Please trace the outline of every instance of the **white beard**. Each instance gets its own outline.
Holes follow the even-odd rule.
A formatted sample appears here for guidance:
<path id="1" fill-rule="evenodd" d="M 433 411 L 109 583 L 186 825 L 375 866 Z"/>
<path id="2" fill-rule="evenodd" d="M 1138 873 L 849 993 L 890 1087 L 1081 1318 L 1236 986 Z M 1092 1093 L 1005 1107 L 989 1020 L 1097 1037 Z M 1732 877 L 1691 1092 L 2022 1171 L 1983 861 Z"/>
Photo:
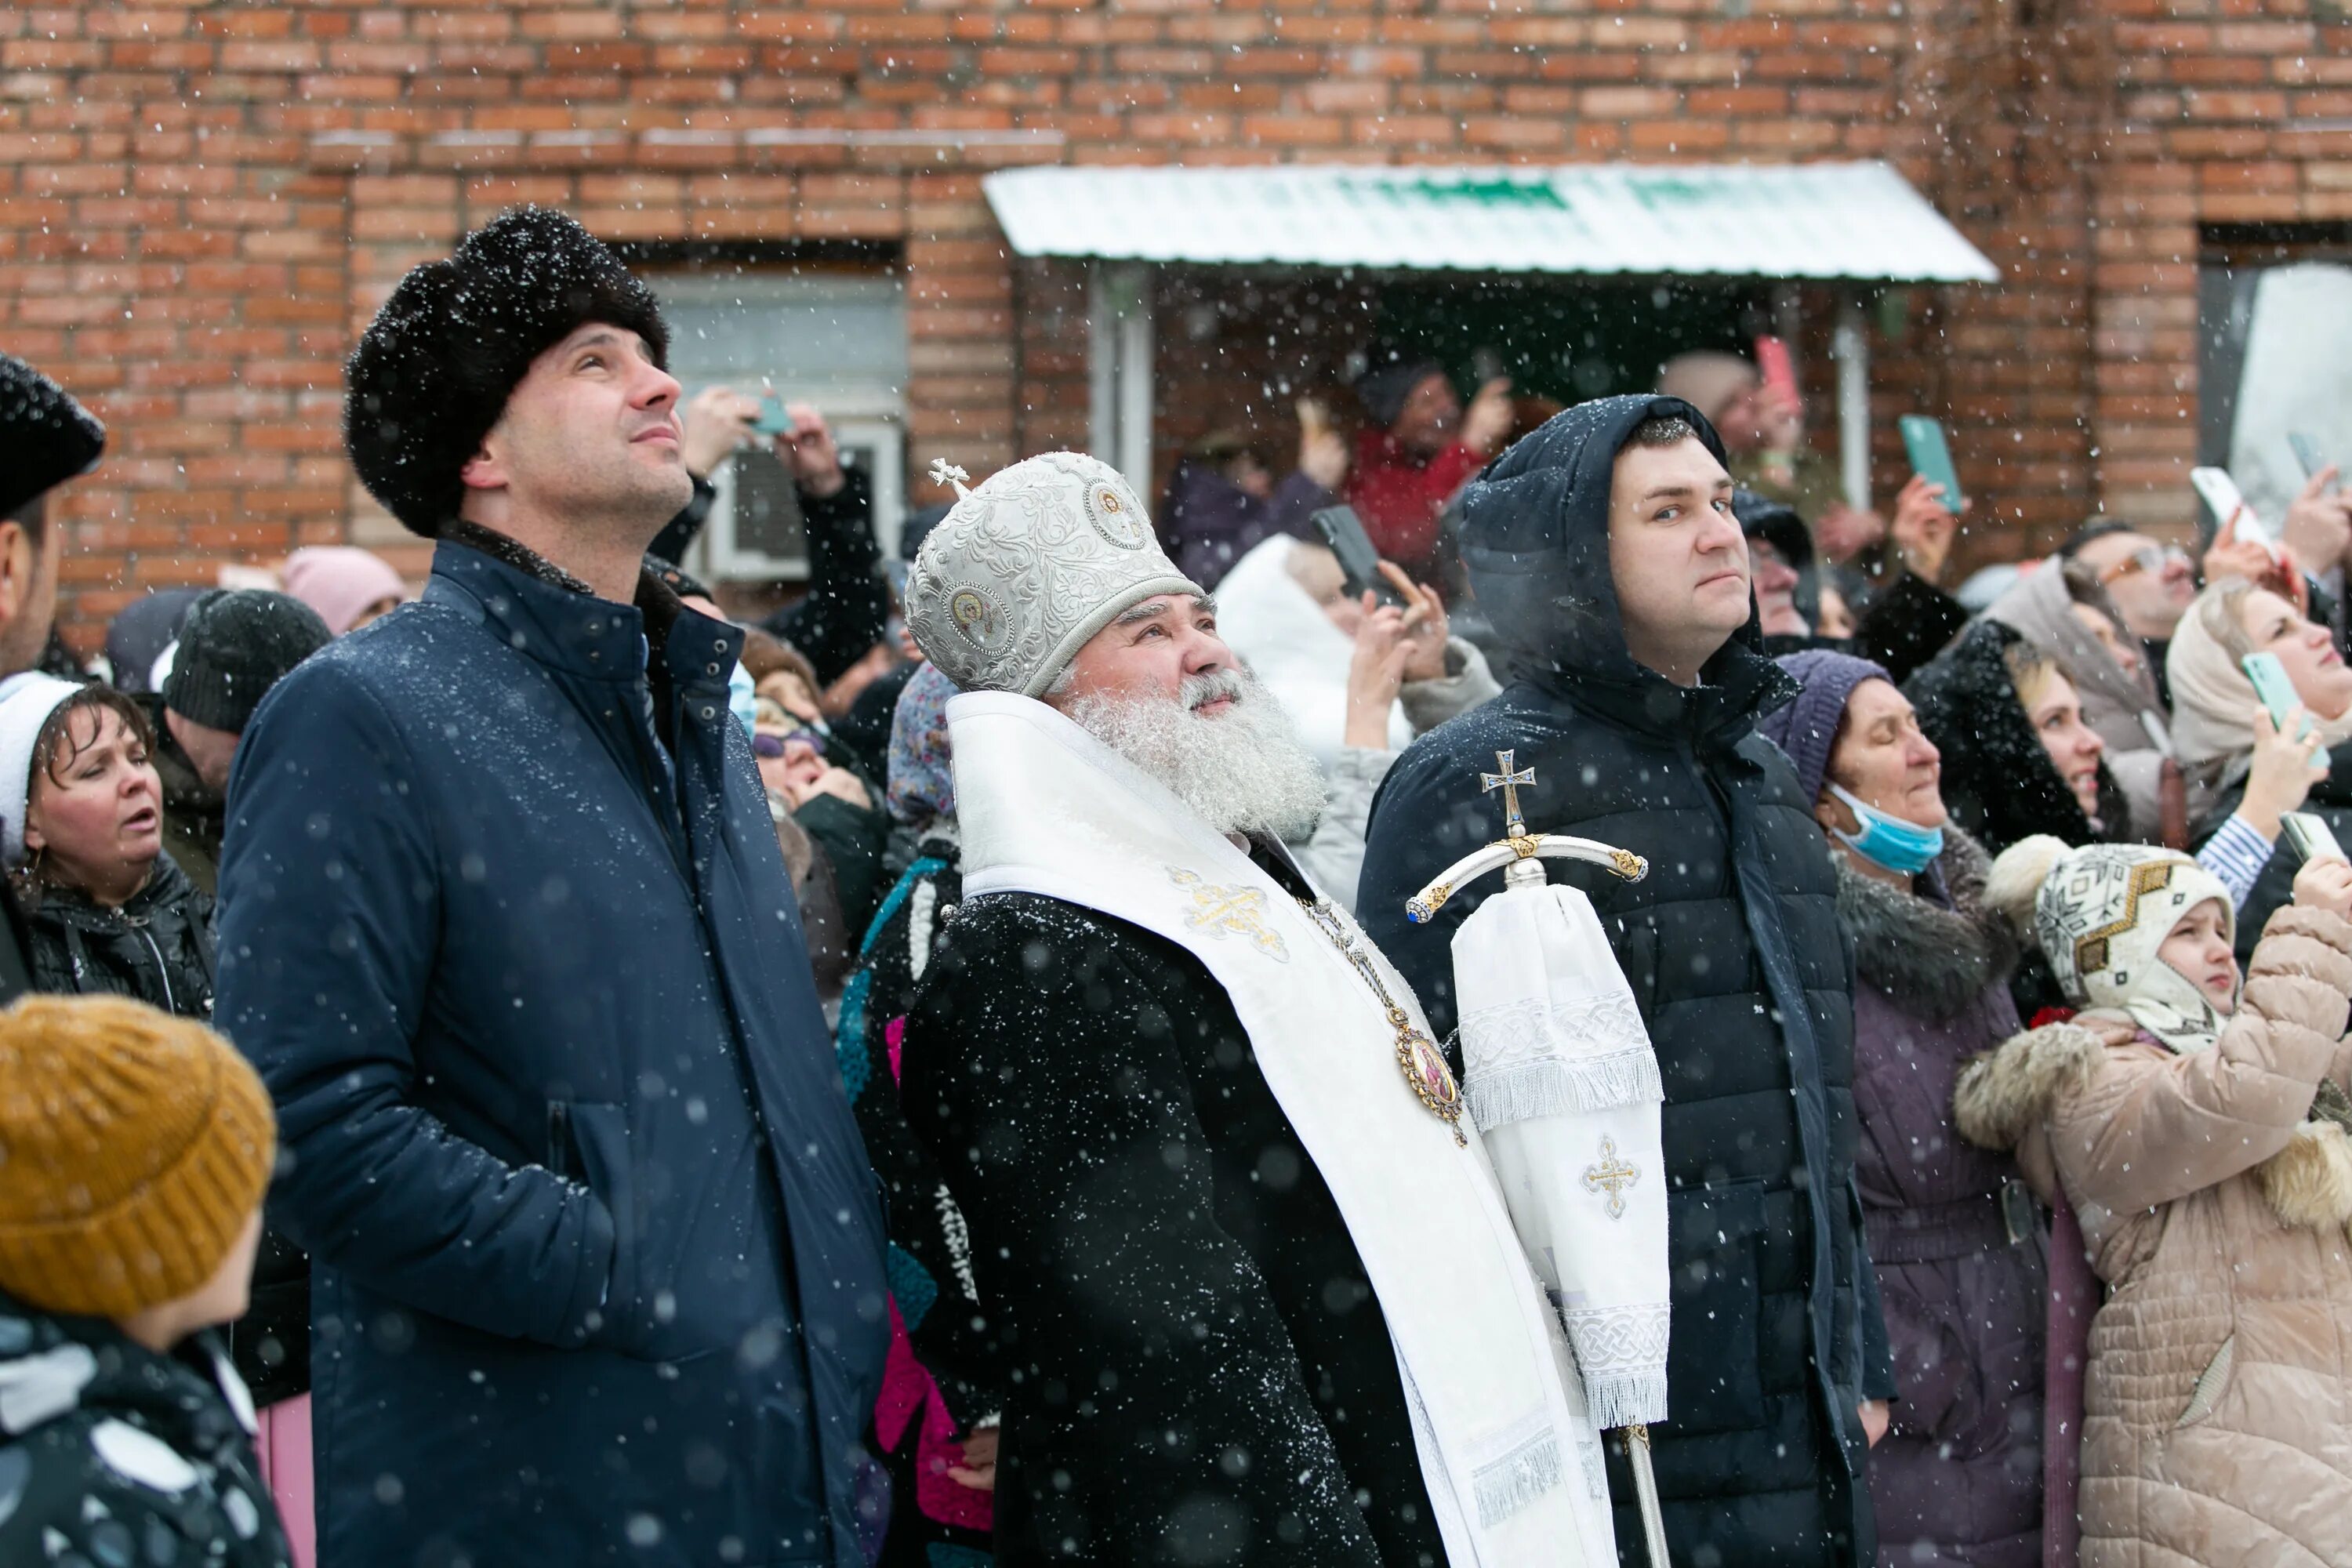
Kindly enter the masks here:
<path id="1" fill-rule="evenodd" d="M 1220 834 L 1266 835 L 1290 842 L 1310 836 L 1324 809 L 1326 786 L 1318 763 L 1298 740 L 1284 710 L 1246 671 L 1230 670 L 1186 679 L 1178 699 L 1081 697 L 1067 709 L 1068 718 L 1174 793 L 1182 803 Z M 1233 704 L 1221 718 L 1202 716 L 1193 710 L 1216 698 L 1230 698 Z"/>

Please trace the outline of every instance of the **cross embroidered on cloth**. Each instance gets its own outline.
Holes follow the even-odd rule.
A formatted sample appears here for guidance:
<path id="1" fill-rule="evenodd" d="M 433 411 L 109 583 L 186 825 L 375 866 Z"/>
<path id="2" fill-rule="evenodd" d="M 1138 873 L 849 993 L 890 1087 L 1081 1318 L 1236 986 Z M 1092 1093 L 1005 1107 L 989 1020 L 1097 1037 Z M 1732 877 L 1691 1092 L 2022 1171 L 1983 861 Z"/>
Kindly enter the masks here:
<path id="1" fill-rule="evenodd" d="M 1613 1139 L 1604 1136 L 1601 1142 L 1599 1161 L 1583 1171 L 1582 1183 L 1588 1191 L 1599 1194 L 1605 1193 L 1607 1211 L 1612 1219 L 1621 1218 L 1628 1207 L 1622 1193 L 1637 1184 L 1640 1174 L 1637 1168 L 1620 1158 Z"/>
<path id="2" fill-rule="evenodd" d="M 1267 923 L 1265 896 L 1261 889 L 1240 886 L 1222 887 L 1206 883 L 1196 872 L 1171 867 L 1168 874 L 1178 886 L 1189 889 L 1194 909 L 1183 918 L 1190 928 L 1215 936 L 1240 935 L 1249 940 L 1263 954 L 1278 962 L 1288 962 L 1287 945 L 1283 936 Z"/>

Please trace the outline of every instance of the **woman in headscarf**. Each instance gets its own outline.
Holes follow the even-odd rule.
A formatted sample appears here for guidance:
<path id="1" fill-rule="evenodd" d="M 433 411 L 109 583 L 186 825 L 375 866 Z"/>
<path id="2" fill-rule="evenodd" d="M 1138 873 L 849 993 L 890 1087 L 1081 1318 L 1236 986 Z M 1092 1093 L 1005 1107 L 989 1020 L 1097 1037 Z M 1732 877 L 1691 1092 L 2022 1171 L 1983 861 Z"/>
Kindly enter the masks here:
<path id="1" fill-rule="evenodd" d="M 2007 624 L 2061 663 L 2072 676 L 2081 704 L 2084 722 L 2102 739 L 2106 763 L 2129 802 L 2132 836 L 2150 843 L 2163 840 L 2167 826 L 2162 795 L 2169 723 L 2146 653 L 2122 629 L 2122 619 L 2088 566 L 2054 557 L 2033 566 L 1986 612 L 1988 618 Z"/>
<path id="2" fill-rule="evenodd" d="M 2085 722 L 2078 689 L 2063 667 L 2006 623 L 1981 619 L 1905 685 L 1924 730 L 1943 755 L 1942 792 L 1956 822 L 1993 853 L 2033 833 L 2050 834 L 2070 843 L 2124 839 L 2132 831 L 2128 805 L 2105 759 L 2105 742 Z"/>
<path id="3" fill-rule="evenodd" d="M 2352 1562 L 2352 1428 L 2342 1371 L 2352 1340 L 2352 1149 L 2345 1030 L 2352 963 L 2352 866 L 2319 861 L 2297 874 L 2294 904 L 2268 921 L 2241 989 L 2229 889 L 2184 855 L 2139 846 L 2067 847 L 2036 837 L 1996 860 L 1988 895 L 2038 942 L 2076 1014 L 2020 1035 L 1963 1070 L 1955 1101 L 1959 1130 L 1982 1147 L 2011 1152 L 2042 1199 L 2072 1207 L 2091 1267 L 2108 1290 L 2089 1328 L 2081 1428 L 2079 1514 L 2083 1568 L 2146 1568 L 2158 1563 L 2338 1564 Z"/>
<path id="4" fill-rule="evenodd" d="M 1443 601 L 1386 563 L 1382 567 L 1406 605 L 1384 607 L 1349 595 L 1339 559 L 1328 546 L 1278 536 L 1251 549 L 1224 578 L 1216 595 L 1220 634 L 1283 709 L 1323 773 L 1327 788 L 1326 810 L 1311 837 L 1289 846 L 1305 868 L 1336 902 L 1353 911 L 1372 799 L 1391 765 L 1413 737 L 1497 694 L 1499 688 L 1475 647 L 1451 635 Z"/>
<path id="5" fill-rule="evenodd" d="M 887 792 L 889 813 L 918 839 L 918 856 L 879 904 L 842 998 L 835 1042 L 845 1082 L 883 1194 L 890 1241 L 886 1265 L 892 1296 L 893 1337 L 875 1424 L 893 1481 L 891 1512 L 880 1563 L 887 1568 L 919 1568 L 964 1557 L 931 1553 L 933 1546 L 967 1552 L 984 1562 L 990 1541 L 998 1401 L 973 1325 L 977 1300 L 964 1223 L 935 1165 L 907 1124 L 898 1090 L 900 1041 L 908 1007 L 929 968 L 941 931 L 961 898 L 960 844 L 945 708 L 956 687 L 937 667 L 924 664 L 908 682 L 893 714 Z"/>
<path id="6" fill-rule="evenodd" d="M 1779 660 L 1804 690 L 1759 725 L 1789 756 L 1832 846 L 1840 922 L 1854 947 L 1854 1103 L 1860 1129 L 1854 1169 L 1898 1392 L 1886 1436 L 1871 1454 L 1867 1476 L 1878 1523 L 1878 1563 L 1888 1568 L 2033 1568 L 2042 1562 L 2044 1242 L 2042 1225 L 2011 1161 L 1965 1143 L 1952 1127 L 1951 1093 L 1962 1063 L 2015 1033 L 2018 1021 L 2007 987 L 2019 949 L 2004 918 L 1985 900 L 1986 854 L 1948 821 L 1939 788 L 1939 755 L 1882 666 L 1834 651 L 1805 650 Z"/>
<path id="7" fill-rule="evenodd" d="M 2166 658 L 2175 706 L 2174 743 L 2187 779 L 2198 858 L 2222 878 L 2237 899 L 2242 960 L 2271 913 L 2287 901 L 2301 857 L 2280 835 L 2280 813 L 2302 808 L 2322 817 L 2341 841 L 2352 842 L 2352 678 L 2327 628 L 2310 620 L 2287 597 L 2240 577 L 2210 584 L 2183 615 Z M 2276 656 L 2301 701 L 2281 735 L 2243 670 L 2243 658 L 2260 651 Z M 2315 746 L 2330 748 L 2329 768 L 2322 774 L 2305 766 Z M 2307 717 L 2313 732 L 2299 746 L 2294 743 Z"/>

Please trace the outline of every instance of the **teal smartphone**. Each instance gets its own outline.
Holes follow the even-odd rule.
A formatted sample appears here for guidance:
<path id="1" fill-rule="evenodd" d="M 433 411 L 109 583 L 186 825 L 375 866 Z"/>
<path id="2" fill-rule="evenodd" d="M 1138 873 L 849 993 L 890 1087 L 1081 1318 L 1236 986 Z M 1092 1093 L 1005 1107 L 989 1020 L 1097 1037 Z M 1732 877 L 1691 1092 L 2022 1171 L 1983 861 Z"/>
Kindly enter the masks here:
<path id="1" fill-rule="evenodd" d="M 771 391 L 761 399 L 761 410 L 751 427 L 760 435 L 772 437 L 789 433 L 792 427 L 790 418 L 780 396 Z"/>
<path id="2" fill-rule="evenodd" d="M 1964 508 L 1965 499 L 1943 429 L 1937 419 L 1915 415 L 1901 416 L 1898 426 L 1913 471 L 1942 488 L 1942 505 L 1956 513 Z"/>
<path id="3" fill-rule="evenodd" d="M 2256 693 L 2275 723 L 2283 723 L 2286 714 L 2301 701 L 2284 668 L 2275 655 L 2262 651 L 2245 655 L 2241 663 Z M 2312 761 L 2322 767 L 2331 764 L 2327 750 L 2323 746 L 2315 752 Z M 2299 734 L 2309 734 L 2313 724 L 2307 713 Z"/>

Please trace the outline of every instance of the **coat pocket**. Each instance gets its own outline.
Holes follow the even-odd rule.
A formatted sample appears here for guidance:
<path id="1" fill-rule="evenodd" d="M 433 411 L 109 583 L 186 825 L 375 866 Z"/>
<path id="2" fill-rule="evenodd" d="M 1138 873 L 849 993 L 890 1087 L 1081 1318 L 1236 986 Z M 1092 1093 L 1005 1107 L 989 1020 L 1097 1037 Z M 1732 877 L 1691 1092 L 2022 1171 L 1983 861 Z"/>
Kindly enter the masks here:
<path id="1" fill-rule="evenodd" d="M 1679 1436 L 1751 1428 L 1765 1422 L 1759 1342 L 1759 1279 L 1757 1247 L 1765 1219 L 1761 1184 L 1741 1183 L 1720 1187 L 1675 1191 L 1669 1194 L 1672 1328 L 1667 1372 L 1670 1426 Z"/>
<path id="2" fill-rule="evenodd" d="M 2225 1338 L 2193 1385 L 2189 1402 L 2172 1426 L 2177 1430 L 2200 1424 L 2210 1416 L 2227 1389 L 2234 1368 L 2235 1337 L 2234 1333 Z"/>
<path id="3" fill-rule="evenodd" d="M 621 1106 L 586 1102 L 551 1102 L 549 1118 L 551 1169 L 583 1183 L 602 1199 L 613 1218 L 614 1246 L 610 1282 L 601 1310 L 605 1326 L 597 1338 L 629 1353 L 641 1353 L 646 1326 L 637 1299 L 638 1258 L 645 1229 L 636 1200 L 625 1111 Z"/>

